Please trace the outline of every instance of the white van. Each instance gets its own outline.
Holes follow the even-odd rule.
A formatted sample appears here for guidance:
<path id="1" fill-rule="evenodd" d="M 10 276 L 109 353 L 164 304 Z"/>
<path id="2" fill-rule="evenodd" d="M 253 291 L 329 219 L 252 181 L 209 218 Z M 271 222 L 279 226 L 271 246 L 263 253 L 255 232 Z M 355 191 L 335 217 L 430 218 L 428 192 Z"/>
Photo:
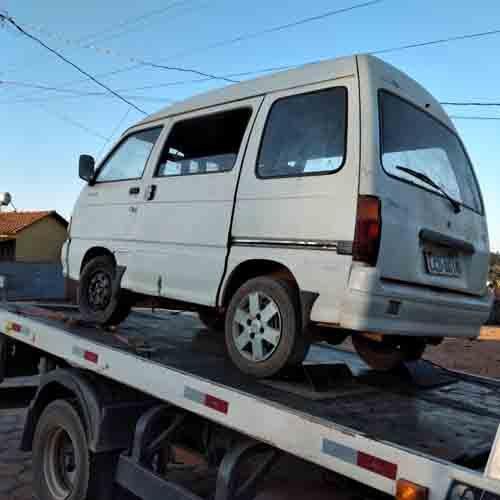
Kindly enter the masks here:
<path id="1" fill-rule="evenodd" d="M 438 102 L 415 81 L 377 58 L 361 55 L 313 64 L 225 87 L 168 107 L 128 129 L 96 169 L 91 156 L 80 157 L 80 176 L 87 182 L 74 209 L 69 238 L 62 251 L 65 275 L 79 282 L 79 303 L 84 317 L 108 326 L 122 321 L 138 298 L 151 295 L 161 305 L 198 311 L 206 325 L 224 325 L 228 353 L 240 369 L 256 376 L 269 376 L 304 359 L 313 333 L 332 343 L 342 342 L 349 333 L 360 355 L 375 368 L 387 369 L 402 361 L 420 358 L 427 343 L 437 343 L 444 337 L 476 337 L 489 312 L 490 301 L 486 288 L 489 246 L 483 203 L 473 168 L 455 128 Z"/>

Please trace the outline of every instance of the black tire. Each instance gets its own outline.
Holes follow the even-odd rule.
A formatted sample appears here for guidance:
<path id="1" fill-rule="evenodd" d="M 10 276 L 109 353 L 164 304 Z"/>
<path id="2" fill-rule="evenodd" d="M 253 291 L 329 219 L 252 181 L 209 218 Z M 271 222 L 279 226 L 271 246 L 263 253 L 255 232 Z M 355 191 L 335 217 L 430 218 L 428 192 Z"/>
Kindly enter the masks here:
<path id="1" fill-rule="evenodd" d="M 36 428 L 33 444 L 33 478 L 35 491 L 39 500 L 93 500 L 88 497 L 89 483 L 91 481 L 90 458 L 85 431 L 77 412 L 67 401 L 59 400 L 48 405 L 41 415 Z M 64 444 L 57 439 L 65 440 L 70 443 L 73 451 L 72 459 L 66 452 L 64 461 L 67 467 L 62 467 L 62 458 L 63 450 L 58 448 Z M 74 470 L 73 480 L 67 484 L 68 469 Z M 66 472 L 58 469 L 67 468 Z"/>
<path id="2" fill-rule="evenodd" d="M 225 325 L 225 337 L 228 353 L 232 361 L 242 372 L 260 378 L 273 376 L 285 367 L 301 364 L 305 357 L 309 348 L 309 343 L 303 330 L 300 309 L 300 302 L 298 294 L 294 287 L 286 281 L 269 277 L 258 277 L 248 281 L 241 286 L 232 297 L 226 314 Z M 250 296 L 257 297 L 257 302 L 262 303 L 262 313 L 267 305 L 273 303 L 273 309 L 278 310 L 269 320 L 260 322 L 259 314 L 253 317 L 250 311 Z M 244 326 L 235 319 L 246 307 L 248 302 L 248 310 L 246 322 L 253 321 L 252 325 Z M 245 333 L 250 339 L 248 343 L 239 348 L 235 340 Z M 273 338 L 274 345 L 270 343 L 264 338 L 268 331 L 274 332 L 279 331 L 280 335 Z M 258 339 L 263 356 L 256 356 L 253 345 Z M 275 322 L 271 327 L 268 322 Z M 271 347 L 264 351 L 264 346 Z M 258 333 L 262 336 L 257 338 Z"/>
<path id="3" fill-rule="evenodd" d="M 216 332 L 223 332 L 224 328 L 224 315 L 218 314 L 214 311 L 207 310 L 203 310 L 198 312 L 199 319 L 207 328 L 209 330 Z"/>
<path id="4" fill-rule="evenodd" d="M 390 371 L 397 368 L 405 362 L 419 360 L 422 356 L 425 350 L 426 346 L 425 342 L 419 339 L 410 337 L 393 338 L 392 340 L 385 340 L 379 341 L 373 340 L 361 334 L 354 334 L 352 337 L 352 342 L 359 356 L 374 370 L 383 372 Z"/>
<path id="5" fill-rule="evenodd" d="M 82 271 L 78 287 L 78 295 L 79 307 L 83 320 L 106 326 L 116 325 L 123 321 L 128 315 L 132 307 L 131 293 L 121 289 L 117 279 L 116 271 L 116 267 L 112 259 L 108 256 L 100 256 L 92 259 L 86 264 Z M 93 281 L 98 277 L 102 277 L 101 281 L 106 284 L 96 293 Z M 100 303 L 94 296 L 99 293 Z"/>

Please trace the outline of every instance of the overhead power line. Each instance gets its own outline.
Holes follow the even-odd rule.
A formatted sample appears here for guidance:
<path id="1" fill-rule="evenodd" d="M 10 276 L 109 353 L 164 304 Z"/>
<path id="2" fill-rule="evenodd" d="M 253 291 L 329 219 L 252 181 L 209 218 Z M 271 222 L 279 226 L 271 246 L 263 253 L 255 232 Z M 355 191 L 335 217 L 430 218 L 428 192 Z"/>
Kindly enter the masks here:
<path id="1" fill-rule="evenodd" d="M 132 28 L 128 28 L 124 30 L 113 33 L 107 36 L 100 36 L 92 41 L 97 41 L 101 42 L 116 39 L 132 32 L 141 31 L 148 23 L 131 22 L 130 24 L 133 24 Z M 210 0 L 195 6 L 185 8 L 169 14 L 167 19 L 169 22 L 190 13 L 198 11 L 213 6 L 214 1 Z M 182 1 L 170 5 L 170 8 L 163 8 L 156 11 L 152 11 L 148 18 L 159 15 L 162 15 L 169 11 L 175 7 L 181 6 L 188 2 Z M 140 16 L 139 21 L 144 20 L 143 16 Z"/>
<path id="2" fill-rule="evenodd" d="M 304 18 L 291 22 L 256 31 L 243 34 L 236 37 L 227 39 L 208 45 L 195 48 L 190 50 L 177 53 L 170 56 L 164 60 L 169 60 L 173 58 L 187 56 L 199 52 L 213 49 L 234 44 L 243 41 L 269 34 L 287 30 L 302 25 L 321 20 L 351 11 L 371 6 L 380 3 L 385 0 L 373 0 L 353 5 L 352 6 L 328 11 L 317 15 Z"/>
<path id="3" fill-rule="evenodd" d="M 64 114 L 50 110 L 42 104 L 38 104 L 36 105 L 46 112 L 69 124 L 86 132 L 104 141 L 109 141 L 109 137 L 107 137 L 102 134 L 71 118 Z"/>
<path id="4" fill-rule="evenodd" d="M 38 43 L 49 51 L 87 77 L 95 83 L 109 92 L 119 99 L 143 114 L 147 115 L 147 113 L 130 101 L 125 98 L 115 91 L 87 72 L 54 49 L 53 49 L 38 38 L 25 30 L 12 18 L 0 13 L 0 19 L 6 21 L 16 28 L 22 34 Z"/>
<path id="5" fill-rule="evenodd" d="M 450 42 L 491 36 L 500 34 L 500 29 L 492 30 L 420 42 L 382 49 L 380 49 L 369 53 L 374 55 L 420 47 L 446 43 Z M 182 68 L 183 71 L 196 73 L 205 77 L 199 79 L 168 82 L 162 84 L 137 87 L 132 90 L 142 90 L 194 83 L 204 82 L 214 79 L 214 75 L 204 73 Z M 230 79 L 241 76 L 247 76 L 251 74 L 282 70 L 299 66 L 297 65 L 285 65 L 253 71 L 223 75 L 216 78 L 221 79 Z M 445 101 L 440 104 L 452 106 L 500 106 L 500 102 L 452 102 Z M 284 29 L 327 15 L 325 14 L 302 20 L 266 30 L 262 30 L 262 34 L 278 30 Z M 126 72 L 136 68 L 141 65 L 134 65 L 101 74 L 100 76 L 111 76 L 120 73 Z M 500 118 L 479 116 L 454 116 L 451 118 L 459 119 L 496 120 Z M 143 61 L 146 65 L 150 65 L 164 69 L 171 69 L 171 67 Z M 365 6 L 384 0 L 376 0 L 365 4 L 361 4 L 346 9 L 360 8 L 360 6 Z M 73 82 L 69 82 L 68 85 L 82 82 L 86 80 L 78 80 Z M 254 33 L 248 35 L 258 36 Z M 106 49 L 98 49 L 102 51 Z"/>
<path id="6" fill-rule="evenodd" d="M 113 129 L 108 139 L 103 144 L 96 156 L 96 158 L 100 158 L 108 144 L 120 129 L 128 116 L 130 112 L 130 108 L 127 108 L 127 109 L 125 113 L 121 118 Z"/>
<path id="7" fill-rule="evenodd" d="M 379 55 L 387 53 L 422 47 L 441 44 L 457 41 L 479 38 L 496 35 L 500 34 L 500 29 L 493 30 L 474 33 L 455 36 L 427 41 L 422 42 L 418 42 L 394 47 L 382 49 L 375 51 L 369 53 L 375 55 Z"/>
<path id="8" fill-rule="evenodd" d="M 63 98 L 101 96 L 107 95 L 106 93 L 81 91 L 62 87 L 56 87 L 28 82 L 0 80 L 0 85 L 11 85 L 37 89 L 47 91 L 53 91 L 58 93 L 69 94 Z M 182 80 L 129 88 L 123 88 L 116 90 L 120 93 L 126 92 L 150 90 L 194 83 L 203 83 L 213 80 L 210 78 L 201 78 L 197 79 Z M 226 74 L 225 77 L 240 77 L 294 68 L 298 67 L 298 65 L 282 65 L 271 67 L 263 68 L 251 71 Z M 474 102 L 442 101 L 439 104 L 447 106 L 475 106 L 500 107 L 500 102 L 485 101 L 483 102 L 478 101 Z M 38 98 L 22 97 L 18 99 L 10 99 L 6 102 L 10 104 L 20 103 L 43 102 L 61 98 L 60 96 L 51 96 L 47 98 Z M 128 99 L 132 99 L 156 102 L 168 102 L 173 100 L 167 97 L 154 97 L 143 95 L 125 95 Z"/>
<path id="9" fill-rule="evenodd" d="M 170 3 L 165 6 L 128 18 L 106 29 L 87 35 L 77 41 L 83 41 L 91 39 L 108 40 L 120 36 L 129 32 L 129 30 L 120 31 L 117 33 L 113 33 L 103 38 L 104 35 L 117 29 L 124 28 L 128 26 L 133 26 L 153 17 L 161 15 L 177 7 L 190 2 L 192 0 L 178 0 Z"/>
<path id="10" fill-rule="evenodd" d="M 28 82 L 11 81 L 5 80 L 0 80 L 0 90 L 3 85 L 12 86 L 18 86 L 26 88 L 32 88 L 54 92 L 58 94 L 64 94 L 66 98 L 72 98 L 96 96 L 114 97 L 107 92 L 92 92 L 80 90 L 64 88 L 49 86 Z M 124 98 L 131 99 L 142 100 L 156 102 L 168 102 L 173 100 L 166 97 L 158 97 L 143 95 L 127 95 L 123 94 L 127 90 L 117 90 Z M 10 104 L 20 103 L 43 102 L 46 100 L 51 100 L 51 97 L 39 99 L 35 98 L 29 98 L 11 99 L 4 101 Z M 54 96 L 59 98 L 62 96 Z"/>
<path id="11" fill-rule="evenodd" d="M 442 105 L 451 106 L 469 106 L 488 107 L 498 107 L 500 106 L 500 102 L 491 102 L 485 101 L 487 102 L 441 102 Z"/>
<path id="12" fill-rule="evenodd" d="M 144 20 L 146 20 L 154 16 L 162 14 L 177 6 L 190 1 L 191 0 L 177 0 L 160 9 L 156 9 L 151 11 L 146 12 L 138 16 L 137 15 L 110 26 L 106 29 L 85 35 L 77 39 L 77 42 L 83 42 L 93 40 L 106 40 L 120 36 L 127 33 L 130 30 L 123 30 L 118 33 L 113 34 L 104 38 L 101 37 L 117 29 L 136 24 Z M 45 35 L 50 36 L 50 33 L 46 32 L 43 26 L 37 25 L 32 28 L 38 32 Z M 7 67 L 3 72 L 11 73 L 13 69 L 20 67 L 25 68 L 25 63 L 22 64 L 18 64 L 13 67 Z M 24 25 L 28 27 L 31 25 Z"/>
<path id="13" fill-rule="evenodd" d="M 135 65 L 127 70 L 142 66 L 152 67 L 153 68 L 194 74 L 212 79 L 225 81 L 231 83 L 236 83 L 237 80 L 232 79 L 206 72 L 197 69 L 166 65 L 150 62 L 137 57 L 131 56 L 110 48 L 105 48 L 97 46 L 93 44 L 84 44 L 77 40 L 69 39 L 59 34 L 51 32 L 33 25 L 27 25 L 31 29 L 35 31 L 40 32 L 46 36 L 61 41 L 67 45 L 74 46 L 85 49 L 90 49 L 104 55 L 112 56 L 126 59 Z M 16 26 L 17 29 L 25 31 L 16 23 L 11 18 L 4 16 L 4 18 Z M 40 43 L 44 43 L 32 35 L 29 36 Z M 384 1 L 382 0 L 373 0 L 376 1 Z M 60 57 L 61 55 L 57 53 Z"/>
<path id="14" fill-rule="evenodd" d="M 376 50 L 368 53 L 374 55 L 420 47 L 446 43 L 456 41 L 485 37 L 500 34 L 500 29 L 485 31 L 476 33 L 456 36 L 409 44 L 388 48 Z M 257 72 L 274 71 L 293 68 L 300 65 L 287 65 L 285 66 L 280 66 L 260 71 L 252 72 L 236 73 L 229 75 L 221 75 L 224 77 L 246 76 Z M 101 77 L 112 76 L 118 74 L 122 74 L 138 68 L 140 65 L 134 64 L 108 72 L 102 73 L 97 76 Z M 181 85 L 206 81 L 211 80 L 212 76 L 203 79 L 172 82 L 159 85 L 162 86 Z M 64 86 L 77 84 L 86 80 L 77 80 L 61 84 Z M 149 87 L 143 87 L 140 89 L 146 89 Z M 151 85 L 149 88 L 153 88 Z"/>
<path id="15" fill-rule="evenodd" d="M 451 119 L 462 120 L 469 120 L 490 121 L 500 121 L 500 117 L 496 117 L 478 116 L 470 116 L 462 115 L 464 116 L 451 115 L 450 117 Z"/>
<path id="16" fill-rule="evenodd" d="M 306 23 L 315 21 L 345 12 L 361 8 L 384 1 L 385 0 L 373 0 L 371 1 L 345 8 L 326 12 L 321 14 L 282 25 L 266 29 L 261 32 L 250 33 L 239 37 L 232 42 L 229 40 L 217 43 L 233 43 L 246 37 L 253 38 L 262 34 L 270 33 L 287 29 Z M 80 40 L 75 41 L 69 40 L 60 35 L 49 32 L 39 27 L 29 25 L 31 28 L 43 33 L 45 35 L 62 41 L 67 44 L 77 45 L 83 48 L 92 48 L 101 52 L 112 53 L 111 49 L 102 49 L 88 45 L 82 45 Z M 134 64 L 120 69 L 98 75 L 100 77 L 111 76 L 116 74 L 128 72 L 141 67 L 145 61 L 133 61 Z M 203 74 L 192 70 L 190 71 L 205 77 L 209 80 L 214 78 L 219 79 L 214 75 Z M 154 63 L 153 67 L 164 69 L 180 69 Z M 72 85 L 84 80 L 73 81 L 67 84 Z M 292 66 L 278 67 L 275 70 L 288 68 Z M 234 80 L 223 77 L 221 78 L 234 82 Z"/>
<path id="17" fill-rule="evenodd" d="M 27 82 L 4 80 L 0 80 L 0 84 L 18 85 L 37 89 L 41 92 L 55 91 L 63 93 L 74 93 L 81 92 L 81 95 L 89 96 L 93 94 L 91 93 L 72 89 L 68 86 L 76 84 L 86 82 L 86 79 L 81 79 L 63 83 L 57 87 L 49 86 Z M 162 83 L 136 87 L 117 89 L 118 92 L 142 91 L 169 87 L 208 82 L 214 79 L 205 77 L 195 79 L 171 81 Z M 259 74 L 267 73 L 275 71 L 295 68 L 298 65 L 282 65 L 280 66 L 268 67 L 251 71 L 226 74 L 222 76 L 230 78 L 235 78 Z M 38 92 L 22 96 L 17 96 L 8 100 L 9 103 L 26 102 L 35 102 L 32 98 L 40 93 Z M 120 72 L 120 70 L 116 71 L 101 73 L 94 76 L 98 77 L 108 76 Z M 130 98 L 146 98 L 146 96 L 127 96 Z M 100 93 L 94 93 L 96 95 L 103 95 Z M 169 100 L 167 97 L 162 99 Z"/>

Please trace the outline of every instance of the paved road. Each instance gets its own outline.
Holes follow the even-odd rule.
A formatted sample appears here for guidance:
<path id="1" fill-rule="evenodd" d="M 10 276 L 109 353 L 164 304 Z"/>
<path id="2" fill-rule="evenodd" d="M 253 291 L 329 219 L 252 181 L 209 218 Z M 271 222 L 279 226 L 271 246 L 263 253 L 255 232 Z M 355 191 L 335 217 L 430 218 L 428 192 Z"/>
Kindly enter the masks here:
<path id="1" fill-rule="evenodd" d="M 0 410 L 0 500 L 34 500 L 31 484 L 32 479 L 31 472 L 31 455 L 28 453 L 23 453 L 18 450 L 25 414 L 25 410 Z"/>

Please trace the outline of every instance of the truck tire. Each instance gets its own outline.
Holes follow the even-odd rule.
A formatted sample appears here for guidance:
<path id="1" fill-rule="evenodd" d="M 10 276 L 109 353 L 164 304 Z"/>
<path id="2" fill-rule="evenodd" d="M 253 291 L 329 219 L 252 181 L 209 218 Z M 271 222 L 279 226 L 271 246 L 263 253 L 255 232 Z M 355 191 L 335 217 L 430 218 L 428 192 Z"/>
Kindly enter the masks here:
<path id="1" fill-rule="evenodd" d="M 294 287 L 285 280 L 268 277 L 257 277 L 246 282 L 239 288 L 231 299 L 226 315 L 225 326 L 225 337 L 228 353 L 232 361 L 242 372 L 260 378 L 273 376 L 287 366 L 301 364 L 305 357 L 309 347 L 301 321 L 299 296 Z"/>
<path id="2" fill-rule="evenodd" d="M 405 362 L 416 361 L 421 358 L 426 347 L 425 342 L 415 338 L 409 338 L 393 339 L 393 341 L 385 341 L 387 340 L 378 341 L 370 339 L 361 334 L 352 334 L 352 342 L 358 354 L 362 359 L 367 364 L 376 371 L 389 371 L 396 368 Z"/>
<path id="3" fill-rule="evenodd" d="M 88 449 L 85 431 L 77 412 L 67 401 L 57 400 L 47 406 L 40 417 L 35 432 L 33 444 L 33 477 L 35 491 L 39 500 L 94 500 L 88 498 L 89 484 L 92 479 L 90 471 L 90 453 Z"/>
<path id="4" fill-rule="evenodd" d="M 112 259 L 107 256 L 100 256 L 92 259 L 86 264 L 82 271 L 79 282 L 78 289 L 78 295 L 79 307 L 83 320 L 106 326 L 116 325 L 123 321 L 129 314 L 132 306 L 130 293 L 121 289 L 116 279 L 116 267 Z"/>

